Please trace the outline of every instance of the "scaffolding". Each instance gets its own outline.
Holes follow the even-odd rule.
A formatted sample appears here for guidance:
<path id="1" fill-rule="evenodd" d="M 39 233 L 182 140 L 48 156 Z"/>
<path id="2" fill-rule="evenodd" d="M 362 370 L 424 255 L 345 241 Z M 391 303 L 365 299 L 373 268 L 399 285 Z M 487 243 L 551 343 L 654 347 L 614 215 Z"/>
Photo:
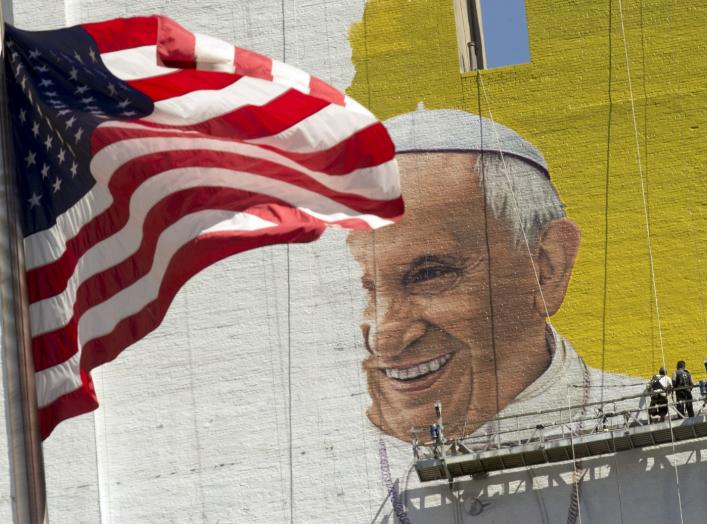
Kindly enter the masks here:
<path id="1" fill-rule="evenodd" d="M 605 401 L 495 418 L 487 421 L 471 421 L 443 426 L 439 402 L 434 405 L 438 421 L 429 428 L 413 428 L 412 438 L 415 469 L 421 482 L 444 480 L 450 482 L 459 477 L 482 475 L 491 472 L 574 460 L 655 445 L 707 437 L 707 396 L 691 401 L 674 401 L 668 398 L 668 414 L 662 422 L 651 416 L 645 393 Z M 684 415 L 686 402 L 692 402 L 696 409 L 694 418 Z M 445 429 L 450 434 L 459 434 L 454 438 L 445 438 Z M 473 428 L 468 433 L 463 428 Z"/>

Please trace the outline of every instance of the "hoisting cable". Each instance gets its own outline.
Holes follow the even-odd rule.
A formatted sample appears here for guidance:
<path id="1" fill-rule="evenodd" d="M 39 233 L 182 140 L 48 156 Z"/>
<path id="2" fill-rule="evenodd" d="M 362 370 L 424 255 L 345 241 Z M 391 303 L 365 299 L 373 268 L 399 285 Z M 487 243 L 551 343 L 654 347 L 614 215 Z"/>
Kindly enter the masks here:
<path id="1" fill-rule="evenodd" d="M 648 207 L 640 149 L 640 143 L 636 115 L 627 41 L 626 36 L 622 0 L 618 0 L 619 11 L 629 93 L 636 151 L 636 159 L 638 167 L 646 235 L 646 239 L 649 258 L 652 288 L 654 300 L 659 339 L 663 367 L 666 367 L 665 354 L 659 305 L 652 248 L 652 244 L 648 211 Z M 682 505 L 677 464 L 675 458 L 673 462 L 675 473 L 680 523 L 684 524 Z M 672 424 L 672 417 L 668 413 L 668 418 L 673 456 L 676 452 L 675 441 Z"/>
<path id="2" fill-rule="evenodd" d="M 494 119 L 490 102 L 481 74 L 477 71 L 477 76 L 481 89 L 489 114 L 489 116 L 496 139 L 498 147 L 497 151 L 500 157 L 503 168 L 503 174 L 508 185 L 513 202 L 513 207 L 519 218 L 521 217 L 520 207 L 510 179 L 508 167 L 506 163 L 505 158 L 500 146 L 500 136 L 498 132 L 496 123 Z M 583 478 L 584 470 L 577 462 L 573 442 L 572 444 L 572 458 L 574 471 L 573 478 L 573 486 L 572 501 L 570 507 L 570 516 L 574 513 L 573 508 L 576 503 L 576 514 L 581 524 L 580 484 Z M 527 252 L 544 309 L 546 322 L 551 326 L 550 317 L 541 284 L 540 285 L 538 270 L 533 259 L 532 252 L 528 238 L 524 227 L 521 220 L 520 229 Z M 563 378 L 566 384 L 566 393 L 569 406 L 571 404 L 571 397 L 568 379 L 566 373 L 563 373 Z M 573 439 L 574 430 L 571 427 L 571 416 L 570 418 L 570 435 Z M 567 522 L 575 522 L 571 518 Z"/>
<path id="3" fill-rule="evenodd" d="M 287 296 L 287 387 L 288 391 L 287 404 L 288 428 L 289 477 L 289 490 L 290 522 L 294 524 L 294 476 L 293 453 L 293 425 L 292 420 L 293 406 L 292 383 L 292 357 L 291 334 L 291 285 L 290 262 L 290 245 L 286 243 Z M 287 49 L 285 7 L 285 0 L 281 0 L 282 32 L 282 61 L 286 64 L 287 56 Z"/>

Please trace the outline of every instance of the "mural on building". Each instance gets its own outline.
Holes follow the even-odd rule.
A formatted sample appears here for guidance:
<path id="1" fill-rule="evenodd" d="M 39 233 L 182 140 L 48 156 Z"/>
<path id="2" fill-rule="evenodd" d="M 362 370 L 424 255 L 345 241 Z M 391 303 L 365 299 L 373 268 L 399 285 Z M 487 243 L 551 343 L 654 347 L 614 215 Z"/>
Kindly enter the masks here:
<path id="1" fill-rule="evenodd" d="M 372 403 L 369 413 L 371 422 L 388 434 L 409 441 L 411 428 L 431 425 L 436 418 L 432 407 L 437 399 L 444 405 L 445 419 L 457 425 L 446 432 L 451 437 L 463 429 L 469 432 L 499 414 L 534 412 L 554 401 L 566 401 L 568 386 L 574 386 L 571 399 L 576 405 L 589 402 L 606 378 L 589 369 L 567 341 L 546 321 L 559 310 L 564 299 L 580 243 L 580 229 L 566 215 L 541 153 L 514 131 L 494 122 L 462 111 L 423 109 L 390 119 L 386 124 L 395 140 L 406 202 L 406 215 L 402 223 L 371 234 L 356 232 L 349 236 L 349 244 L 363 271 L 362 282 L 370 297 L 362 326 L 364 345 L 369 354 L 364 361 Z M 625 384 L 641 384 L 624 377 Z"/>
<path id="2" fill-rule="evenodd" d="M 102 405 L 94 414 L 64 422 L 44 445 L 51 518 L 60 522 L 254 522 L 341 523 L 556 522 L 654 522 L 669 519 L 699 522 L 704 516 L 704 441 L 624 452 L 574 463 L 524 468 L 454 483 L 419 483 L 412 467 L 411 426 L 426 427 L 434 420 L 434 401 L 442 402 L 446 435 L 486 432 L 488 419 L 635 392 L 664 362 L 670 371 L 681 358 L 699 381 L 705 355 L 705 212 L 707 149 L 704 86 L 704 9 L 665 0 L 624 0 L 622 13 L 617 2 L 526 0 L 531 63 L 460 75 L 452 0 L 368 0 L 364 2 L 292 2 L 216 0 L 205 7 L 182 1 L 158 2 L 162 13 L 184 21 L 187 27 L 289 62 L 344 90 L 387 123 L 397 147 L 407 214 L 399 224 L 372 233 L 329 230 L 317 244 L 270 247 L 238 255 L 208 268 L 180 290 L 160 328 L 93 374 Z M 17 27 L 53 26 L 145 13 L 144 2 L 52 1 L 14 2 Z M 646 238 L 646 214 L 651 232 L 651 253 Z"/>

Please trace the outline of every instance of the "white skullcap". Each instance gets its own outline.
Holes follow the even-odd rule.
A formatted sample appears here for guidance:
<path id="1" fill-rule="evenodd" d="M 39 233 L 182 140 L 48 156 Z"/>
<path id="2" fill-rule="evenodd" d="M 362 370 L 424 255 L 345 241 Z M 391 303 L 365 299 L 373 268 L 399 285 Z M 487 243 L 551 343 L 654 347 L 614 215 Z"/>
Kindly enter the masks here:
<path id="1" fill-rule="evenodd" d="M 534 165 L 549 176 L 549 172 L 546 161 L 538 149 L 513 130 L 484 117 L 459 110 L 427 110 L 420 108 L 418 110 L 387 119 L 384 123 L 396 147 L 396 153 L 435 151 L 482 152 L 480 151 L 499 152 L 517 157 Z"/>

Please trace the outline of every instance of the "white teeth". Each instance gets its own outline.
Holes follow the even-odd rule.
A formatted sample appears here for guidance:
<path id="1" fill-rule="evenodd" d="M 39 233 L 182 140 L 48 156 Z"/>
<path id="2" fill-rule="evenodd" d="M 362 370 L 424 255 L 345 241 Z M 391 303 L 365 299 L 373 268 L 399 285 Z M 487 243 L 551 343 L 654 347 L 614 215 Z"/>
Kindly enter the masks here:
<path id="1" fill-rule="evenodd" d="M 438 370 L 446 364 L 450 359 L 453 354 L 450 353 L 443 356 L 405 369 L 389 368 L 384 368 L 384 371 L 387 377 L 399 380 L 412 380 Z"/>

